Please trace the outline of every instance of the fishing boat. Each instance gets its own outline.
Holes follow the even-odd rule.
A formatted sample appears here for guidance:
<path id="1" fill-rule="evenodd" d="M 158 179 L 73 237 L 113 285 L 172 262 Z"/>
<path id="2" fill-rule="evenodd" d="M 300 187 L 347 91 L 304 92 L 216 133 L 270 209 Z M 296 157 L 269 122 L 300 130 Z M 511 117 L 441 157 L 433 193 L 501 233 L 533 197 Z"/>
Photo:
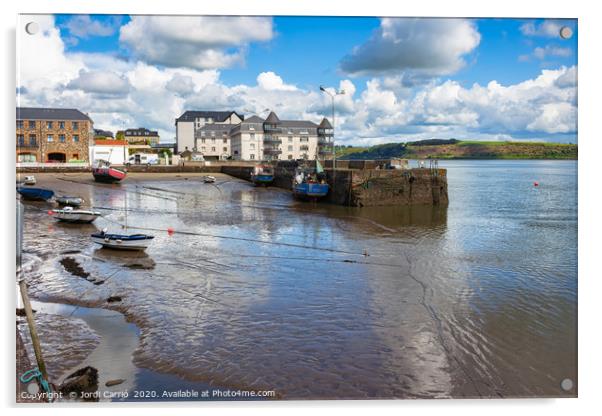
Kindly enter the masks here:
<path id="1" fill-rule="evenodd" d="M 50 199 L 54 196 L 54 191 L 48 189 L 40 188 L 33 188 L 17 187 L 17 191 L 24 199 L 31 200 L 42 200 L 46 201 Z"/>
<path id="2" fill-rule="evenodd" d="M 267 165 L 259 165 L 254 167 L 253 171 L 251 174 L 251 181 L 257 186 L 261 185 L 266 186 L 272 183 L 274 179 L 274 170 L 271 166 Z"/>
<path id="3" fill-rule="evenodd" d="M 60 205 L 73 206 L 77 207 L 79 206 L 84 202 L 83 198 L 72 196 L 60 196 L 55 198 L 55 201 Z"/>
<path id="4" fill-rule="evenodd" d="M 122 234 L 111 234 L 106 232 L 106 229 L 101 230 L 103 231 L 91 235 L 92 241 L 106 248 L 125 250 L 145 250 L 150 244 L 155 237 L 151 235 L 141 234 L 132 234 L 128 235 Z"/>
<path id="5" fill-rule="evenodd" d="M 34 185 L 36 184 L 36 180 L 35 176 L 25 176 L 23 183 L 25 185 Z"/>
<path id="6" fill-rule="evenodd" d="M 111 167 L 110 162 L 103 160 L 98 160 L 92 169 L 92 173 L 94 177 L 95 181 L 99 182 L 110 183 L 114 183 L 119 182 L 125 178 L 127 174 L 127 170 L 122 170 Z"/>
<path id="7" fill-rule="evenodd" d="M 297 169 L 293 181 L 292 191 L 294 196 L 300 199 L 306 199 L 315 200 L 323 197 L 327 195 L 329 191 L 329 186 L 326 180 L 323 169 L 318 160 L 316 160 L 316 165 L 315 169 L 309 168 L 305 168 Z"/>
<path id="8" fill-rule="evenodd" d="M 60 221 L 75 223 L 91 223 L 102 214 L 97 211 L 79 210 L 75 210 L 71 207 L 67 207 L 63 209 L 53 210 L 48 212 L 55 218 Z"/>
<path id="9" fill-rule="evenodd" d="M 203 179 L 204 183 L 214 183 L 216 180 L 217 179 L 213 176 L 205 176 Z"/>

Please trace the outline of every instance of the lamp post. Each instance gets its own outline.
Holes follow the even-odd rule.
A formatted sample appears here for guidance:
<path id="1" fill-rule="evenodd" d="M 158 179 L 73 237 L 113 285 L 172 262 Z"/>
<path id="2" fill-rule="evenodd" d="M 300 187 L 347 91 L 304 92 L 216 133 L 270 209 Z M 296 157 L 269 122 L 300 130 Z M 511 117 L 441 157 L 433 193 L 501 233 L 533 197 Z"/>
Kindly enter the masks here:
<path id="1" fill-rule="evenodd" d="M 332 187 L 334 192 L 336 169 L 336 159 L 335 136 L 335 109 L 334 102 L 336 96 L 345 94 L 345 90 L 336 90 L 336 89 L 332 92 L 328 90 L 324 87 L 320 85 L 320 91 L 324 92 L 331 98 L 332 110 L 332 124 L 333 130 L 332 141 L 333 151 L 332 149 L 333 160 L 332 164 L 333 172 L 333 180 Z"/>

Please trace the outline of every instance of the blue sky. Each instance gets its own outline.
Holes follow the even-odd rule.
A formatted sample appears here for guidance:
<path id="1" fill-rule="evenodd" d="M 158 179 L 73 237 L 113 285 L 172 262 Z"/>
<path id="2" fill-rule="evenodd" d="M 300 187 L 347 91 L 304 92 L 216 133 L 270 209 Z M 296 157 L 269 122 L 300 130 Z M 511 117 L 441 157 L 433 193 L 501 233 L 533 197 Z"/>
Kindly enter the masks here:
<path id="1" fill-rule="evenodd" d="M 233 108 L 242 111 L 255 103 L 254 108 L 266 106 L 294 116 L 316 119 L 323 115 L 327 103 L 317 90 L 321 84 L 340 88 L 345 85 L 353 96 L 342 98 L 340 104 L 342 137 L 351 143 L 363 144 L 410 139 L 451 136 L 482 139 L 522 139 L 576 142 L 576 100 L 577 24 L 576 20 L 516 19 L 383 19 L 372 17 L 263 17 L 241 21 L 194 17 L 181 23 L 174 17 L 56 15 L 49 25 L 60 38 L 62 58 L 79 68 L 71 80 L 63 80 L 61 95 L 91 107 L 96 99 L 104 108 L 86 108 L 110 129 L 118 122 L 141 123 L 172 136 L 168 127 L 179 114 L 160 115 L 137 115 L 132 109 L 149 97 L 133 76 L 144 68 L 160 78 L 172 111 L 179 106 L 182 110 L 201 105 Z M 516 97 L 535 84 L 539 86 L 522 120 L 520 108 L 512 108 L 503 120 L 494 112 L 494 106 L 518 105 Z M 127 93 L 109 91 L 106 70 Z M 26 85 L 22 85 L 31 96 L 22 98 L 41 103 L 43 96 Z M 557 32 L 564 25 L 573 31 L 571 39 L 562 39 Z M 559 90 L 542 96 L 547 84 Z M 575 77 L 575 82 L 555 81 L 569 75 Z M 117 103 L 123 104 L 123 111 L 107 111 L 108 106 L 119 110 Z M 289 105 L 286 90 L 291 97 L 302 93 Z M 185 95 L 186 85 L 194 94 Z M 213 29 L 203 32 L 212 23 Z"/>

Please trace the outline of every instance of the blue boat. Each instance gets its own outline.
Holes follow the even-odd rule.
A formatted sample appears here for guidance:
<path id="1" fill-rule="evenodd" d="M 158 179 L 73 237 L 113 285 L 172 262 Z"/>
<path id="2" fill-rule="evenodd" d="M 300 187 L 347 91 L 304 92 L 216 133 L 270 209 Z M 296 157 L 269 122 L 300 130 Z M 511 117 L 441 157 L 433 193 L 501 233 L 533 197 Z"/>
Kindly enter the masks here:
<path id="1" fill-rule="evenodd" d="M 22 187 L 17 187 L 17 191 L 24 199 L 31 200 L 42 200 L 46 201 L 54 196 L 54 192 L 51 190 L 42 188 Z"/>
<path id="2" fill-rule="evenodd" d="M 256 166 L 251 174 L 251 179 L 253 183 L 257 186 L 263 185 L 266 186 L 272 183 L 274 179 L 274 171 L 271 166 L 263 165 Z"/>
<path id="3" fill-rule="evenodd" d="M 302 182 L 304 183 L 294 184 L 293 191 L 294 195 L 300 198 L 319 198 L 323 197 L 327 195 L 329 191 L 329 185 L 325 183 L 318 183 Z"/>
<path id="4" fill-rule="evenodd" d="M 329 187 L 322 167 L 318 160 L 316 160 L 316 165 L 315 169 L 307 168 L 297 169 L 293 182 L 292 190 L 294 196 L 300 199 L 306 199 L 315 200 L 323 197 L 327 195 L 329 191 Z"/>

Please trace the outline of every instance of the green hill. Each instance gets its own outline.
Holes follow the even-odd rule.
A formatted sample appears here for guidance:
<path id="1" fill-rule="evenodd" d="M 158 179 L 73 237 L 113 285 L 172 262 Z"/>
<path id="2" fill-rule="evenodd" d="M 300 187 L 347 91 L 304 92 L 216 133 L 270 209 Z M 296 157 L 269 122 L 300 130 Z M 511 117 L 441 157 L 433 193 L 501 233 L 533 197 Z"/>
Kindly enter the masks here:
<path id="1" fill-rule="evenodd" d="M 536 142 L 508 142 L 462 141 L 454 139 L 445 140 L 433 139 L 420 141 L 403 143 L 391 143 L 373 146 L 368 148 L 346 148 L 345 154 L 337 157 L 343 160 L 367 160 L 396 158 L 417 159 L 426 159 L 430 158 L 445 159 L 577 159 L 577 145 L 571 144 Z"/>

